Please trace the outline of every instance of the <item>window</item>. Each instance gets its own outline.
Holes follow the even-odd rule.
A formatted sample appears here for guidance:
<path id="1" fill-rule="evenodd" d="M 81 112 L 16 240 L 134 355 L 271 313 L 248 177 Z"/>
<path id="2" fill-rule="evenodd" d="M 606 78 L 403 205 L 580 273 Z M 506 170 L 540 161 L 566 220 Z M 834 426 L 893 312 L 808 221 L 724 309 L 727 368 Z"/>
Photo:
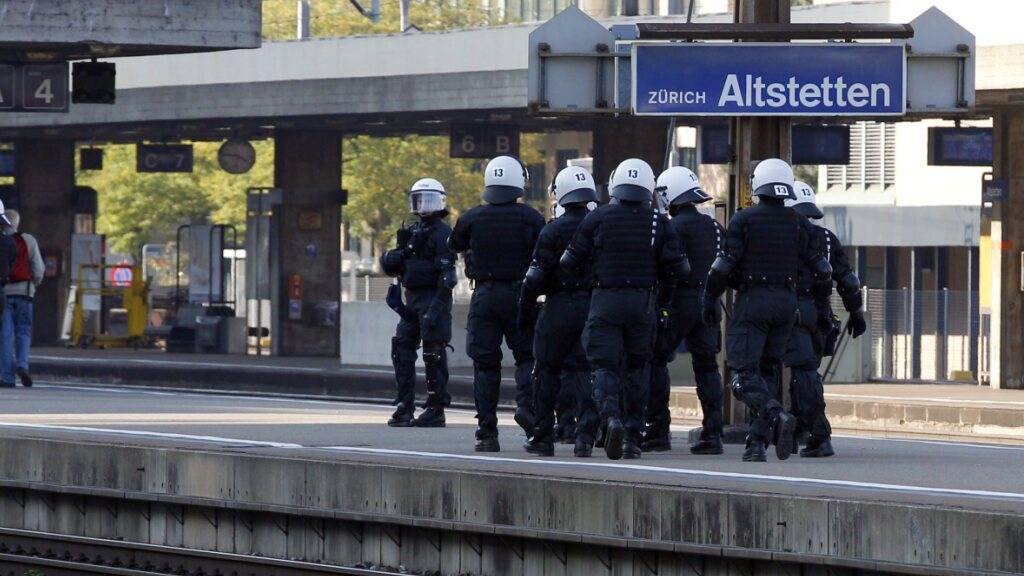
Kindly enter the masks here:
<path id="1" fill-rule="evenodd" d="M 850 129 L 850 163 L 846 165 L 829 165 L 826 171 L 826 186 L 865 191 L 871 188 L 882 190 L 895 184 L 895 128 L 893 124 L 873 122 L 858 122 Z"/>

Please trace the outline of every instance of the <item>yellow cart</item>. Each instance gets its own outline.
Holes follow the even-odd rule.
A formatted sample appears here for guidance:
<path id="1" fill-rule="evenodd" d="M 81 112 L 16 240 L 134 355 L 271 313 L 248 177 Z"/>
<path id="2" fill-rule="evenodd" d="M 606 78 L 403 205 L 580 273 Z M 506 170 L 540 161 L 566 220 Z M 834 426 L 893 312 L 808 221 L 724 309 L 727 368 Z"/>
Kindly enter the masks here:
<path id="1" fill-rule="evenodd" d="M 94 345 L 102 348 L 111 347 L 128 347 L 138 349 L 148 344 L 148 337 L 145 332 L 148 322 L 149 309 L 148 300 L 148 283 L 144 278 L 140 266 L 110 265 L 82 265 L 79 270 L 79 284 L 76 289 L 69 346 L 77 346 L 84 349 Z M 87 334 L 85 326 L 85 313 L 83 304 L 87 296 L 110 297 L 120 298 L 127 315 L 127 330 L 125 335 L 115 336 L 107 334 Z M 115 269 L 131 269 L 131 279 L 122 286 L 106 283 L 107 273 Z M 97 278 L 97 286 L 85 286 L 85 278 Z"/>

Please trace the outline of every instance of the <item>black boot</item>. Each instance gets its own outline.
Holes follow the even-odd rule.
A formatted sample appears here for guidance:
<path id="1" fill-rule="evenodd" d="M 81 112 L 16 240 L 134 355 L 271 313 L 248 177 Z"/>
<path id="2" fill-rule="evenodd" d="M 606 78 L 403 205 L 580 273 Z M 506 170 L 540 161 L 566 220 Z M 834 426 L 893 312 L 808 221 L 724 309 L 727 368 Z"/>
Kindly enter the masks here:
<path id="1" fill-rule="evenodd" d="M 690 447 L 691 454 L 698 455 L 718 455 L 723 454 L 724 451 L 722 442 L 720 436 L 708 436 L 707 438 L 703 437 Z"/>
<path id="2" fill-rule="evenodd" d="M 577 437 L 575 441 L 574 450 L 574 454 L 576 457 L 589 458 L 592 454 L 593 445 L 583 437 Z"/>
<path id="3" fill-rule="evenodd" d="M 30 375 L 27 370 L 21 368 L 17 368 L 16 372 L 21 382 L 24 387 L 33 387 L 33 381 Z"/>
<path id="4" fill-rule="evenodd" d="M 671 450 L 671 437 L 670 433 L 652 433 L 648 430 L 641 441 L 640 448 L 645 452 L 659 452 Z"/>
<path id="5" fill-rule="evenodd" d="M 615 417 L 610 417 L 606 428 L 604 449 L 608 458 L 612 460 L 617 460 L 621 458 L 623 454 L 623 442 L 625 433 L 625 429 L 620 420 Z"/>
<path id="6" fill-rule="evenodd" d="M 754 439 L 748 438 L 745 450 L 742 457 L 742 461 L 747 462 L 766 462 L 767 460 L 764 442 L 758 439 Z"/>
<path id="7" fill-rule="evenodd" d="M 500 445 L 497 437 L 488 437 L 484 438 L 478 438 L 476 442 L 474 450 L 477 452 L 500 452 Z"/>
<path id="8" fill-rule="evenodd" d="M 799 452 L 800 457 L 813 458 L 824 458 L 833 456 L 835 453 L 829 438 L 822 438 L 810 437 L 805 448 Z"/>
<path id="9" fill-rule="evenodd" d="M 386 424 L 391 427 L 409 427 L 413 426 L 413 410 L 403 405 L 399 405 Z"/>
<path id="10" fill-rule="evenodd" d="M 529 410 L 524 407 L 518 407 L 514 415 L 514 420 L 523 430 L 526 434 L 528 438 L 533 434 L 535 421 L 534 416 Z"/>
<path id="11" fill-rule="evenodd" d="M 554 446 L 552 442 L 543 440 L 531 439 L 524 444 L 524 448 L 528 453 L 540 456 L 550 457 L 554 456 Z"/>
<path id="12" fill-rule="evenodd" d="M 797 419 L 792 415 L 782 410 L 772 418 L 772 436 L 775 447 L 776 456 L 780 460 L 786 460 L 793 452 L 793 446 L 794 434 L 797 423 Z"/>
<path id="13" fill-rule="evenodd" d="M 437 427 L 445 427 L 446 423 L 444 409 L 443 407 L 429 407 L 421 412 L 419 416 L 415 418 L 412 425 L 416 427 L 432 428 Z"/>
<path id="14" fill-rule="evenodd" d="M 556 435 L 558 442 L 564 444 L 574 444 L 575 440 L 575 426 L 572 424 L 563 424 L 561 427 L 560 433 Z"/>
<path id="15" fill-rule="evenodd" d="M 639 443 L 631 439 L 624 441 L 623 450 L 623 458 L 628 459 L 640 459 L 642 454 L 641 448 Z"/>

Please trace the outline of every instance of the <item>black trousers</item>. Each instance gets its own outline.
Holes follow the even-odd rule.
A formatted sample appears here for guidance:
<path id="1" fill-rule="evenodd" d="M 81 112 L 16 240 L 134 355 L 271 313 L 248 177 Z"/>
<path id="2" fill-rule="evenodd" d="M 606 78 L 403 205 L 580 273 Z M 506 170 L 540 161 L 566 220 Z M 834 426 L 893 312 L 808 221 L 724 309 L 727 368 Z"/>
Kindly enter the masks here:
<path id="1" fill-rule="evenodd" d="M 785 365 L 791 369 L 790 390 L 793 411 L 797 416 L 800 429 L 806 431 L 815 439 L 822 440 L 830 438 L 832 429 L 825 413 L 826 404 L 824 399 L 822 378 L 818 371 L 821 362 L 824 338 L 818 327 L 818 311 L 812 298 L 800 298 L 798 302 L 799 319 L 791 334 L 786 352 L 783 359 Z"/>
<path id="2" fill-rule="evenodd" d="M 593 374 L 593 397 L 602 421 L 612 417 L 621 419 L 630 440 L 639 441 L 644 419 L 644 405 L 649 378 L 644 378 L 645 367 L 652 357 L 655 320 L 655 296 L 651 289 L 598 289 L 593 290 L 591 305 L 583 337 L 584 346 Z"/>
<path id="3" fill-rule="evenodd" d="M 648 434 L 652 436 L 663 436 L 668 434 L 671 421 L 669 402 L 671 384 L 668 367 L 681 343 L 685 342 L 690 353 L 697 386 L 697 394 L 702 407 L 703 417 L 702 437 L 721 436 L 723 427 L 723 405 L 724 389 L 716 358 L 721 346 L 721 336 L 719 325 L 711 326 L 704 324 L 701 318 L 700 297 L 702 288 L 678 288 L 674 296 L 668 328 L 658 330 L 653 354 L 649 400 L 646 411 Z"/>
<path id="4" fill-rule="evenodd" d="M 506 342 L 515 359 L 516 407 L 532 411 L 533 404 L 531 375 L 534 362 L 531 339 L 528 335 L 521 333 L 517 326 L 517 317 L 520 282 L 483 282 L 476 285 L 470 305 L 467 327 L 467 353 L 474 362 L 474 395 L 478 422 L 477 439 L 497 437 L 497 419 L 496 412 L 500 394 L 501 377 L 502 341 Z"/>
<path id="5" fill-rule="evenodd" d="M 395 404 L 409 411 L 413 410 L 415 402 L 415 391 L 417 350 L 422 342 L 426 377 L 427 395 L 424 407 L 443 407 L 449 405 L 451 399 L 447 389 L 449 374 L 445 347 L 451 339 L 451 296 L 447 296 L 441 304 L 443 308 L 438 322 L 432 326 L 424 324 L 423 317 L 437 296 L 437 289 L 406 289 L 405 294 L 405 304 L 416 316 L 399 320 L 392 342 L 392 361 L 395 372 L 397 386 Z"/>
<path id="6" fill-rule="evenodd" d="M 581 338 L 590 307 L 590 292 L 585 292 L 552 294 L 547 298 L 537 320 L 534 338 L 534 352 L 536 359 L 534 374 L 535 427 L 533 438 L 543 441 L 553 441 L 556 407 L 560 399 L 571 393 L 575 399 L 577 423 L 576 434 L 592 442 L 597 428 L 597 412 L 593 402 L 589 378 L 563 378 L 567 375 L 579 374 L 580 370 L 586 370 L 586 361 L 579 358 L 582 351 Z"/>
<path id="7" fill-rule="evenodd" d="M 773 392 L 774 384 L 770 384 L 776 366 L 785 353 L 796 316 L 797 302 L 795 291 L 786 287 L 775 287 L 754 285 L 742 290 L 737 294 L 732 317 L 727 332 L 726 350 L 727 364 L 734 372 L 731 386 L 734 396 L 748 406 L 754 417 L 750 434 L 752 440 L 764 441 L 767 436 L 770 420 L 782 409 Z"/>

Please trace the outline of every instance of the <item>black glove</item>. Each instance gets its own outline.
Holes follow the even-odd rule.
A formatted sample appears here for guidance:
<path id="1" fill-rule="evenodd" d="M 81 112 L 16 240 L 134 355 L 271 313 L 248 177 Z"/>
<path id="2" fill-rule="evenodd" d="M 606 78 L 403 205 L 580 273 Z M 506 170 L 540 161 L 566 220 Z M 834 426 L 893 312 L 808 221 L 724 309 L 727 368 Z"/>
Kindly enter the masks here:
<path id="1" fill-rule="evenodd" d="M 396 312 L 398 312 L 400 308 L 404 306 L 402 299 L 401 288 L 399 284 L 391 284 L 388 289 L 385 300 L 389 308 Z"/>
<path id="2" fill-rule="evenodd" d="M 706 293 L 701 296 L 701 316 L 702 320 L 706 325 L 713 326 L 719 324 L 721 320 L 718 298 L 709 298 Z"/>
<path id="3" fill-rule="evenodd" d="M 397 247 L 401 249 L 407 248 L 409 243 L 414 235 L 411 230 L 403 227 L 398 230 L 396 234 L 397 243 Z"/>
<path id="4" fill-rule="evenodd" d="M 861 336 L 866 331 L 867 327 L 863 312 L 859 310 L 851 313 L 847 326 L 847 332 L 854 338 Z"/>

